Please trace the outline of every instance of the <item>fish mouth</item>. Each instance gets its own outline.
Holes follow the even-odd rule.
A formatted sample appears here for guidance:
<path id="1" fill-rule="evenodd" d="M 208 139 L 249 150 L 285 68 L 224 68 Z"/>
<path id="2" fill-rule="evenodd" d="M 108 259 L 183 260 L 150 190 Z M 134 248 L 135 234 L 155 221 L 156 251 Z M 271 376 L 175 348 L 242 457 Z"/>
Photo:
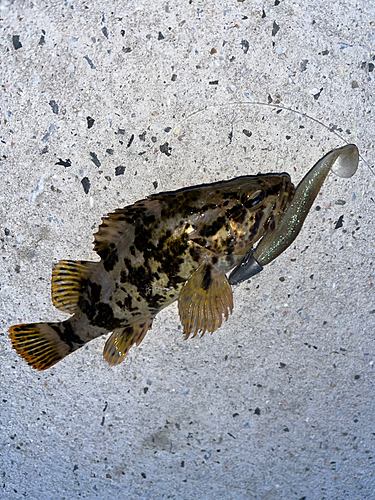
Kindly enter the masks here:
<path id="1" fill-rule="evenodd" d="M 283 214 L 290 204 L 294 197 L 295 193 L 295 188 L 288 174 L 286 174 L 287 176 L 283 181 L 284 183 L 282 188 L 280 191 L 279 201 L 280 205 L 279 207 L 279 211 Z"/>
<path id="2" fill-rule="evenodd" d="M 264 227 L 267 232 L 272 231 L 276 228 L 284 213 L 292 202 L 295 192 L 295 188 L 288 173 L 283 173 L 278 175 L 279 182 L 272 187 L 277 195 L 275 199 L 273 209 L 266 222 Z"/>
<path id="3" fill-rule="evenodd" d="M 269 194 L 277 195 L 277 202 L 280 209 L 284 209 L 290 200 L 294 195 L 295 188 L 292 182 L 289 174 L 284 172 L 280 174 L 269 174 L 259 175 L 258 178 L 259 182 L 264 190 Z"/>
<path id="4" fill-rule="evenodd" d="M 280 180 L 278 184 L 278 195 L 275 201 L 276 202 L 274 210 L 274 216 L 281 216 L 290 204 L 294 196 L 295 189 L 290 177 L 288 173 L 283 173 L 279 175 Z"/>

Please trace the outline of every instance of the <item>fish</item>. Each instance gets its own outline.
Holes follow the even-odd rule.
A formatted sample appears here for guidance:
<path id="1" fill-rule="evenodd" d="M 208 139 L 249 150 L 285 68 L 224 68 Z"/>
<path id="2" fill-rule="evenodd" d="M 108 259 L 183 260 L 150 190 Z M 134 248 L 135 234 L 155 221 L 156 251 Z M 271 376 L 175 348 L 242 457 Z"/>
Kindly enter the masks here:
<path id="1" fill-rule="evenodd" d="M 134 344 L 139 345 L 152 326 L 155 316 L 163 309 L 177 300 L 179 314 L 186 338 L 207 332 L 212 333 L 222 325 L 223 317 L 227 320 L 233 309 L 233 292 L 226 273 L 239 264 L 255 243 L 267 233 L 274 231 L 294 197 L 295 188 L 288 173 L 272 173 L 247 176 L 155 194 L 126 207 L 118 209 L 104 217 L 98 231 L 94 236 L 94 248 L 101 261 L 82 261 L 60 260 L 52 268 L 51 293 L 53 306 L 71 315 L 66 321 L 22 324 L 12 326 L 9 330 L 12 347 L 31 367 L 44 371 L 97 337 L 111 333 L 105 344 L 103 357 L 111 365 L 117 365 L 123 361 Z"/>

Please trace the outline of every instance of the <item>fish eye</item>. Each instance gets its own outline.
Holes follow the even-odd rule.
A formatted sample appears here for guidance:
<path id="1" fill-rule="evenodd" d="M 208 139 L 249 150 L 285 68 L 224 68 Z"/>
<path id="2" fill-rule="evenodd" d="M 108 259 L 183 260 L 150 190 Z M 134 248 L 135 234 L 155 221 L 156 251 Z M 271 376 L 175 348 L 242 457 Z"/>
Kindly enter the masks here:
<path id="1" fill-rule="evenodd" d="M 244 207 L 250 209 L 248 208 L 252 208 L 256 206 L 264 199 L 265 193 L 263 190 L 257 190 L 249 196 L 244 204 Z"/>

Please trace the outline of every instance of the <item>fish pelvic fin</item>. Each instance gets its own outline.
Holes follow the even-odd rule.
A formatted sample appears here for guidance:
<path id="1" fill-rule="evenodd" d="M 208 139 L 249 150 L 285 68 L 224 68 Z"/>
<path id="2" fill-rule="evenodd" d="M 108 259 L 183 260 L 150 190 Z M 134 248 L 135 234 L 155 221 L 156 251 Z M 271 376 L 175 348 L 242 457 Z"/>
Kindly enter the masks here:
<path id="1" fill-rule="evenodd" d="M 114 330 L 108 339 L 105 345 L 103 355 L 105 360 L 111 365 L 118 365 L 124 360 L 133 344 L 135 343 L 139 346 L 149 329 L 151 329 L 154 317 L 150 317 L 141 321 L 129 324 L 123 327 Z"/>
<path id="2" fill-rule="evenodd" d="M 29 365 L 38 370 L 44 370 L 52 366 L 70 353 L 79 348 L 84 342 L 79 339 L 76 335 L 70 333 L 67 321 L 60 323 L 41 323 L 23 324 L 12 326 L 9 330 L 12 346 L 16 351 Z M 74 342 L 72 339 L 72 334 L 74 337 Z"/>
<path id="3" fill-rule="evenodd" d="M 54 306 L 58 309 L 67 313 L 74 314 L 77 310 L 78 302 L 87 279 L 97 265 L 97 262 L 81 261 L 61 260 L 53 265 L 52 276 L 51 293 Z"/>
<path id="4" fill-rule="evenodd" d="M 181 322 L 187 339 L 192 332 L 194 338 L 201 329 L 201 337 L 206 331 L 213 332 L 221 326 L 222 322 L 222 317 L 224 314 L 226 321 L 233 308 L 233 297 L 231 287 L 223 271 L 217 270 L 210 262 L 204 261 L 198 268 L 189 278 L 181 290 L 178 301 L 178 305 Z"/>

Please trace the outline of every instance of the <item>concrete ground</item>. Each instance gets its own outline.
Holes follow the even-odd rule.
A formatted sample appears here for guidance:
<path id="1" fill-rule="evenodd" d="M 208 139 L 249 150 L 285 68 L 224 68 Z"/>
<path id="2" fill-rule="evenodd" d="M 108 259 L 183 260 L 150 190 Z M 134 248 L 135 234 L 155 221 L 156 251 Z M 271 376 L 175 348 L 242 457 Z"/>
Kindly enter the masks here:
<path id="1" fill-rule="evenodd" d="M 1 53 L 0 233 L 1 243 L 0 292 L 1 349 L 0 498 L 37 500 L 64 499 L 261 499 L 332 500 L 375 498 L 374 354 L 375 284 L 374 259 L 374 145 L 375 5 L 374 1 L 316 0 L 149 0 L 116 1 L 4 0 L 0 1 Z M 259 276 L 234 288 L 235 312 L 216 333 L 184 342 L 176 304 L 161 312 L 140 348 L 133 348 L 126 362 L 110 368 L 101 357 L 105 338 L 98 339 L 45 372 L 34 371 L 12 350 L 7 331 L 13 323 L 58 320 L 67 317 L 53 307 L 50 296 L 51 265 L 59 259 L 96 259 L 91 242 L 103 215 L 156 192 L 253 173 L 289 171 L 296 184 L 322 155 L 346 142 L 358 144 L 362 157 L 357 174 L 349 180 L 329 176 L 295 243 Z"/>

